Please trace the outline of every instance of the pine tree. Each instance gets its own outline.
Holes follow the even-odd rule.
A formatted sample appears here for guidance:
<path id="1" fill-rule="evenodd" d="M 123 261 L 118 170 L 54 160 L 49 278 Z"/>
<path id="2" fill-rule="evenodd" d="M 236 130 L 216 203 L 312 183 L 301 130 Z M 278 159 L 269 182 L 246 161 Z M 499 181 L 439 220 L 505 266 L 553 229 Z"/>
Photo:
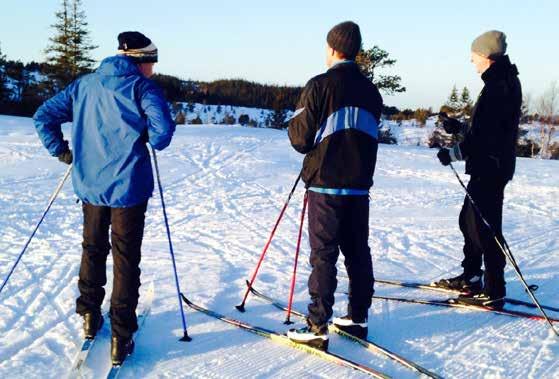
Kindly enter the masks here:
<path id="1" fill-rule="evenodd" d="M 59 89 L 65 86 L 80 75 L 90 71 L 94 62 L 90 55 L 91 51 L 97 48 L 90 40 L 85 14 L 81 9 L 82 4 L 82 0 L 62 0 L 61 9 L 55 13 L 56 23 L 52 25 L 56 32 L 54 37 L 49 38 L 50 44 L 45 51 L 48 63 L 52 65 L 52 72 L 49 74 L 54 81 L 55 86 Z"/>
<path id="2" fill-rule="evenodd" d="M 460 99 L 461 105 L 461 109 L 464 115 L 471 115 L 472 107 L 473 106 L 469 91 L 467 87 L 464 87 L 461 94 Z"/>
<path id="3" fill-rule="evenodd" d="M 401 85 L 401 77 L 396 75 L 376 75 L 375 70 L 387 67 L 395 66 L 396 60 L 389 58 L 389 53 L 377 46 L 373 46 L 373 48 L 367 50 L 361 49 L 356 57 L 356 61 L 362 73 L 377 86 L 378 89 L 389 95 L 406 91 L 405 87 Z"/>
<path id="4" fill-rule="evenodd" d="M 461 106 L 459 98 L 458 91 L 456 87 L 456 85 L 454 85 L 447 101 L 445 105 L 447 109 L 451 111 L 452 113 L 456 113 L 460 111 Z"/>
<path id="5" fill-rule="evenodd" d="M 1 45 L 0 47 L 0 103 L 4 102 L 8 97 L 8 91 L 6 87 L 6 84 L 7 80 L 5 71 L 6 69 L 6 58 L 3 54 L 1 50 Z"/>

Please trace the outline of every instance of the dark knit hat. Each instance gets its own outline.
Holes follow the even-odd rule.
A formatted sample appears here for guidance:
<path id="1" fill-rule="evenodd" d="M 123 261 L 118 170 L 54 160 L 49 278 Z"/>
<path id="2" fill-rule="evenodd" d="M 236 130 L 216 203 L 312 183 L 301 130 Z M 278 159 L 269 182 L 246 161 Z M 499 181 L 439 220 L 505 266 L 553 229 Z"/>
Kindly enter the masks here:
<path id="1" fill-rule="evenodd" d="M 491 59 L 495 59 L 505 54 L 507 46 L 506 39 L 506 35 L 502 32 L 494 30 L 484 33 L 476 38 L 473 42 L 471 46 L 471 51 L 476 53 L 480 55 Z"/>
<path id="2" fill-rule="evenodd" d="M 361 47 L 361 43 L 362 41 L 359 27 L 355 22 L 347 21 L 336 25 L 327 33 L 327 42 L 330 47 L 344 55 L 348 59 L 355 59 Z"/>
<path id="3" fill-rule="evenodd" d="M 129 31 L 118 34 L 118 40 L 119 44 L 117 54 L 127 56 L 134 60 L 135 63 L 153 63 L 158 62 L 158 52 L 157 47 L 153 44 L 151 40 L 141 33 L 134 31 Z"/>

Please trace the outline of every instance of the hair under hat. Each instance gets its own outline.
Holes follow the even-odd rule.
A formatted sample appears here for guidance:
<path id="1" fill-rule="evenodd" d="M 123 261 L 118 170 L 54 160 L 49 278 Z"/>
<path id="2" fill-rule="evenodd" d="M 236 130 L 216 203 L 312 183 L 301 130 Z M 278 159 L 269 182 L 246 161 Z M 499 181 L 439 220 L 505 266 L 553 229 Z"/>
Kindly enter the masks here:
<path id="1" fill-rule="evenodd" d="M 327 33 L 327 42 L 330 47 L 339 52 L 349 59 L 355 59 L 361 47 L 362 40 L 359 26 L 355 23 L 351 21 L 347 21 L 336 25 Z"/>

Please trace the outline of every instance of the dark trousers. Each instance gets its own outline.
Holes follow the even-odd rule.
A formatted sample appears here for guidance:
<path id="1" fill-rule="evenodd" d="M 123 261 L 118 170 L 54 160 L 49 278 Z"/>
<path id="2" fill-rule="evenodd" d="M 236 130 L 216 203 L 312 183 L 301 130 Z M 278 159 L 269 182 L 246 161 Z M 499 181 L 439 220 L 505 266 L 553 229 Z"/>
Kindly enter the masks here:
<path id="1" fill-rule="evenodd" d="M 78 285 L 80 296 L 77 300 L 76 312 L 82 315 L 89 312 L 99 312 L 105 295 L 104 286 L 107 282 L 106 271 L 106 260 L 112 245 L 112 251 L 114 266 L 113 273 L 114 277 L 110 311 L 111 324 L 113 335 L 125 338 L 130 337 L 137 329 L 136 309 L 139 297 L 141 246 L 143 235 L 145 215 L 147 202 L 139 205 L 127 208 L 115 208 L 83 204 L 84 225 L 83 230 L 83 248 Z M 109 244 L 109 227 L 111 227 L 111 244 Z"/>
<path id="2" fill-rule="evenodd" d="M 474 209 L 468 198 L 466 196 L 460 215 L 459 222 L 464 238 L 464 258 L 462 265 L 464 272 L 474 274 L 481 272 L 482 260 L 485 266 L 484 283 L 484 292 L 492 296 L 500 297 L 506 294 L 504 275 L 504 269 L 506 262 L 506 258 L 498 246 L 493 236 Z M 468 191 L 484 217 L 491 226 L 498 239 L 502 242 L 502 216 L 504 191 L 507 181 L 490 178 L 479 178 L 472 177 L 467 187 Z"/>
<path id="3" fill-rule="evenodd" d="M 308 283 L 310 297 L 312 302 L 308 305 L 309 315 L 309 321 L 314 325 L 320 326 L 326 324 L 332 315 L 332 309 L 334 302 L 334 293 L 337 286 L 336 271 L 336 264 L 340 249 L 345 258 L 345 265 L 349 279 L 349 297 L 348 314 L 356 319 L 366 318 L 371 305 L 374 281 L 372 261 L 368 242 L 369 196 L 336 196 L 317 193 L 309 191 L 308 198 L 308 221 L 311 250 L 310 262 L 312 270 Z"/>

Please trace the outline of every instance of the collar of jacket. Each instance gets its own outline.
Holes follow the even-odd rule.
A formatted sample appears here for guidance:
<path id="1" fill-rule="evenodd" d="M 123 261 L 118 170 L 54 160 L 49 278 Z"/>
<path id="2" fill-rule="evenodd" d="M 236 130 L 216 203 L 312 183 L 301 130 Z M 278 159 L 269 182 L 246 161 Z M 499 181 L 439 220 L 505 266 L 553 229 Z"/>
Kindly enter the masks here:
<path id="1" fill-rule="evenodd" d="M 509 75 L 518 76 L 518 71 L 516 65 L 512 64 L 507 54 L 496 60 L 482 75 L 482 80 L 486 83 L 495 80 L 507 78 Z"/>
<path id="2" fill-rule="evenodd" d="M 125 56 L 120 55 L 116 55 L 104 59 L 96 71 L 99 75 L 115 76 L 141 75 L 141 74 L 136 64 L 129 58 Z"/>
<path id="3" fill-rule="evenodd" d="M 336 63 L 329 68 L 328 71 L 340 68 L 350 67 L 354 67 L 357 66 L 355 61 L 351 60 L 344 60 Z"/>

